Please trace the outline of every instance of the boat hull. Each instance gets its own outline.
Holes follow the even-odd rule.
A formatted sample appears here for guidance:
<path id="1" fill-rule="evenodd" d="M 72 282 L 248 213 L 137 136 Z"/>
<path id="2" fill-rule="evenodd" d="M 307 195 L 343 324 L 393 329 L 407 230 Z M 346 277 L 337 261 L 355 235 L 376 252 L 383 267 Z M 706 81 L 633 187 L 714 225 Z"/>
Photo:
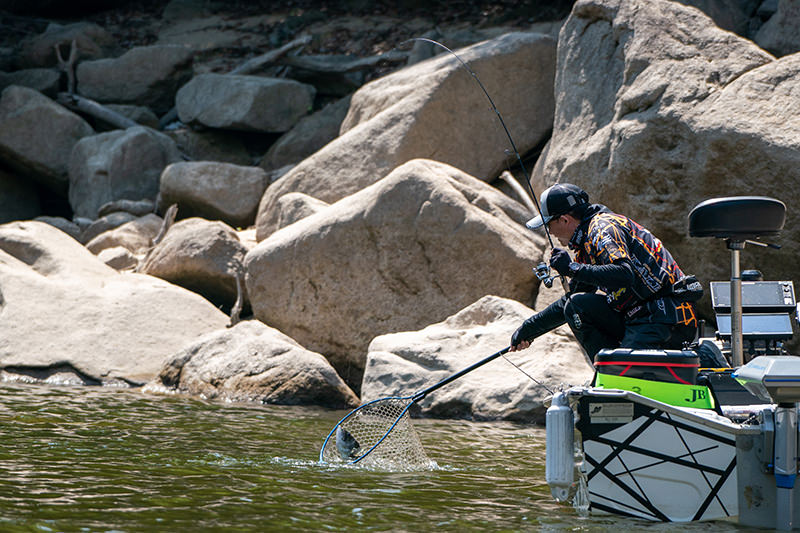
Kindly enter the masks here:
<path id="1" fill-rule="evenodd" d="M 738 500 L 736 462 L 736 438 L 742 427 L 713 412 L 671 406 L 628 391 L 616 391 L 589 388 L 570 392 L 577 416 L 576 425 L 582 444 L 585 473 L 591 510 L 659 521 L 677 522 L 724 519 L 738 516 Z"/>

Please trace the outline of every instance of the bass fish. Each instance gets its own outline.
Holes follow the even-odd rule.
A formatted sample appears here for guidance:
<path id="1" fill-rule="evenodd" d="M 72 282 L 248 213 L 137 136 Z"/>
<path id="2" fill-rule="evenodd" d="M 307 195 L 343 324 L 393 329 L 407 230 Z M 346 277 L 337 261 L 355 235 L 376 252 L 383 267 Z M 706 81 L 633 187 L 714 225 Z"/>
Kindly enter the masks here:
<path id="1" fill-rule="evenodd" d="M 336 431 L 336 447 L 342 459 L 349 461 L 357 458 L 360 450 L 360 444 L 350 433 L 341 426 L 339 426 Z"/>

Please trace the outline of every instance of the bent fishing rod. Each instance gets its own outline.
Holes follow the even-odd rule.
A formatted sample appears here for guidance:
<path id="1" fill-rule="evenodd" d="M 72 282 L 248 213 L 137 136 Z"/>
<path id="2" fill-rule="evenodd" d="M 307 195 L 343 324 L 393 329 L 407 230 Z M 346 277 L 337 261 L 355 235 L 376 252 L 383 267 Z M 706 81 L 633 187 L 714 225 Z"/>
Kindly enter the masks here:
<path id="1" fill-rule="evenodd" d="M 445 45 L 433 39 L 421 37 L 405 40 L 399 45 L 414 41 L 426 42 L 440 47 L 455 57 L 463 68 L 468 72 L 478 85 L 490 104 L 503 129 L 524 176 L 524 180 L 538 215 L 544 219 L 540 204 L 532 187 L 531 180 L 520 154 L 505 122 L 494 101 L 477 75 L 461 57 Z M 552 287 L 553 279 L 551 275 L 549 265 L 543 262 L 533 269 L 537 278 L 543 282 L 547 288 Z M 559 275 L 560 282 L 568 302 L 571 297 L 570 285 L 564 276 Z M 552 391 L 519 367 L 505 356 L 501 354 L 504 359 L 536 383 L 543 386 L 548 392 Z M 544 233 L 552 251 L 555 247 L 547 223 L 543 223 Z"/>
<path id="2" fill-rule="evenodd" d="M 526 186 L 539 215 L 542 216 L 540 205 L 532 188 L 530 177 L 524 164 L 521 156 L 502 116 L 487 90 L 477 75 L 461 57 L 445 45 L 433 39 L 421 37 L 409 39 L 400 43 L 400 46 L 408 42 L 417 41 L 426 42 L 440 47 L 455 57 L 463 68 L 469 73 L 478 85 L 490 104 L 492 109 L 497 117 L 509 142 L 515 156 L 523 173 Z M 555 248 L 549 231 L 546 224 L 544 224 L 545 233 L 551 248 Z"/>
<path id="3" fill-rule="evenodd" d="M 530 177 L 524 164 L 521 156 L 501 114 L 487 90 L 477 75 L 461 57 L 452 50 L 443 44 L 433 39 L 421 37 L 417 37 L 401 42 L 399 46 L 409 42 L 415 41 L 426 42 L 440 47 L 455 57 L 463 68 L 468 72 L 478 85 L 489 102 L 503 129 L 524 176 L 524 180 L 537 212 L 540 217 L 544 218 L 542 212 L 539 202 L 532 187 Z M 542 226 L 551 249 L 556 249 L 546 222 Z M 559 276 L 564 291 L 569 296 L 570 293 L 568 284 L 566 280 L 563 276 Z M 534 269 L 539 279 L 545 281 L 540 272 L 541 266 Z M 548 287 L 552 286 L 552 276 L 549 285 L 545 283 Z"/>

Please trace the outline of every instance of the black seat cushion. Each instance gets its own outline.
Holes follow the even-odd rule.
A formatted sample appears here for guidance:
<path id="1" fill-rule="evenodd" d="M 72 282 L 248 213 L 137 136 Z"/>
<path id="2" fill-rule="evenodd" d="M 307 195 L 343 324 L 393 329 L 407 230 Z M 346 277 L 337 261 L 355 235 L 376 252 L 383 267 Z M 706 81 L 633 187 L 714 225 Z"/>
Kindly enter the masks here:
<path id="1" fill-rule="evenodd" d="M 695 237 L 710 237 L 740 239 L 756 238 L 762 236 L 776 235 L 784 227 L 786 206 L 782 202 L 773 198 L 753 196 L 731 197 L 709 199 L 697 205 L 689 214 L 689 235 Z"/>

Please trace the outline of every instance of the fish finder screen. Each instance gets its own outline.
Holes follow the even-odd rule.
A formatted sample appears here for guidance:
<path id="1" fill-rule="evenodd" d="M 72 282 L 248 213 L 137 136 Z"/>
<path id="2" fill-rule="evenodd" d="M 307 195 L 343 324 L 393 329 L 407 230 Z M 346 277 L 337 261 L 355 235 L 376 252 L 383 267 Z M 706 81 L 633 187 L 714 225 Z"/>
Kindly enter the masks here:
<path id="1" fill-rule="evenodd" d="M 742 317 L 742 326 L 743 336 L 747 337 L 768 338 L 784 339 L 792 336 L 792 331 L 791 316 L 783 313 L 771 313 L 767 314 L 744 314 Z M 717 314 L 717 328 L 720 335 L 730 337 L 731 333 L 731 316 L 728 314 Z"/>
<path id="2" fill-rule="evenodd" d="M 788 282 L 763 281 L 765 282 L 742 282 L 742 306 L 747 307 L 760 308 L 764 311 L 792 307 L 796 304 L 794 295 L 793 284 Z M 730 282 L 711 282 L 710 286 L 711 290 L 712 304 L 715 308 L 730 308 Z"/>

